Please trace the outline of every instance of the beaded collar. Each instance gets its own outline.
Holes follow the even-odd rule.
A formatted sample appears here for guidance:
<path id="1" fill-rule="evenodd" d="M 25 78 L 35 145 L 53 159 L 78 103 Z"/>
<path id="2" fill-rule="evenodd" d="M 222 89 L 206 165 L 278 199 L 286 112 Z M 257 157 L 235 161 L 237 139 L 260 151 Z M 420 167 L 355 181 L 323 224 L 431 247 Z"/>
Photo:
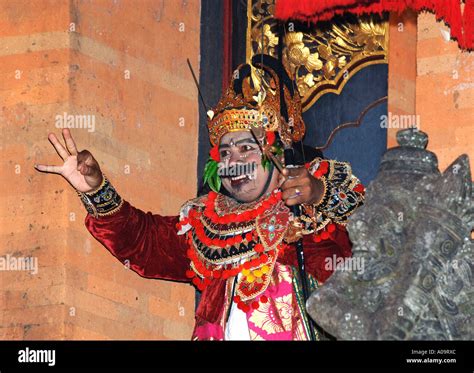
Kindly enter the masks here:
<path id="1" fill-rule="evenodd" d="M 186 272 L 196 287 L 202 291 L 215 279 L 221 278 L 225 279 L 237 276 L 235 301 L 241 309 L 247 312 L 252 308 L 258 308 L 260 302 L 266 301 L 265 297 L 260 295 L 266 290 L 270 281 L 274 265 L 279 254 L 285 249 L 286 245 L 283 241 L 289 222 L 289 210 L 281 200 L 281 192 L 276 190 L 269 195 L 251 203 L 240 203 L 229 197 L 211 191 L 206 197 L 199 199 L 199 202 L 190 206 L 186 217 L 182 217 L 180 221 L 180 228 L 189 224 L 190 228 L 186 233 L 189 248 L 187 253 L 191 263 L 191 269 Z"/>

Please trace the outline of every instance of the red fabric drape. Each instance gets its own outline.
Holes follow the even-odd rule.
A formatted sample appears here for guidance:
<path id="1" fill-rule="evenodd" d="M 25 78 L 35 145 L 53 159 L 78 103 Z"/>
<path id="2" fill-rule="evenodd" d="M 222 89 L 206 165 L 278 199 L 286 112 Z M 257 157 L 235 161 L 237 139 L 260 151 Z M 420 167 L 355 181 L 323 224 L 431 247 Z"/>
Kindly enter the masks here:
<path id="1" fill-rule="evenodd" d="M 433 12 L 436 16 L 437 20 L 443 20 L 450 26 L 451 32 L 451 36 L 457 40 L 459 45 L 463 49 L 474 49 L 474 0 L 464 0 L 465 5 L 464 14 L 461 13 L 461 0 L 379 0 L 373 1 L 361 0 L 278 0 L 276 1 L 275 17 L 283 20 L 294 19 L 313 22 L 328 20 L 334 16 L 347 12 L 352 13 L 357 15 L 365 13 L 381 13 L 385 11 L 391 11 L 400 13 L 407 9 L 411 9 L 417 11 L 427 10 Z"/>
<path id="2" fill-rule="evenodd" d="M 474 0 L 466 0 L 465 4 L 463 20 L 464 22 L 464 35 L 466 48 L 474 49 Z"/>

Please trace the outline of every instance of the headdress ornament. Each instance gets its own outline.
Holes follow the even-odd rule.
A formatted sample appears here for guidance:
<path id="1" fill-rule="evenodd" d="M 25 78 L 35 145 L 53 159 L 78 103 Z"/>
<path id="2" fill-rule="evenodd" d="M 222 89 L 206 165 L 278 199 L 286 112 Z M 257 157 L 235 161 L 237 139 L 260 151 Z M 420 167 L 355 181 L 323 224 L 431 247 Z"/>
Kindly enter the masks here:
<path id="1" fill-rule="evenodd" d="M 250 64 L 239 65 L 232 75 L 230 85 L 214 109 L 209 111 L 208 129 L 212 146 L 218 145 L 222 136 L 229 132 L 248 130 L 252 127 L 273 132 L 278 132 L 282 141 L 288 144 L 301 140 L 305 132 L 305 127 L 302 116 L 301 103 L 298 93 L 282 64 L 276 59 L 268 55 L 259 55 L 253 57 Z M 260 75 L 260 82 L 256 74 Z M 283 100 L 280 98 L 283 91 Z M 280 85 L 284 86 L 282 91 Z"/>

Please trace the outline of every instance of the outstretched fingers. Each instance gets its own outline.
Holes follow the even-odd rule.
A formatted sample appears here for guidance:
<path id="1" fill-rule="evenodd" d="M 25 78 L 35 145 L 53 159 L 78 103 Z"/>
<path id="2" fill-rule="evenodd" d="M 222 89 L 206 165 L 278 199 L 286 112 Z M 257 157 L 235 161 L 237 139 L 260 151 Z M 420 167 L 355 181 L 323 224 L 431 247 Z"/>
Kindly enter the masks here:
<path id="1" fill-rule="evenodd" d="M 62 172 L 62 166 L 44 165 L 35 165 L 35 168 L 40 171 L 50 173 L 61 174 Z"/>
<path id="2" fill-rule="evenodd" d="M 77 155 L 78 153 L 76 145 L 73 139 L 69 129 L 68 130 L 67 128 L 62 130 L 62 134 L 66 144 L 67 149 L 72 156 Z"/>
<path id="3" fill-rule="evenodd" d="M 48 138 L 53 145 L 55 149 L 63 160 L 66 160 L 69 156 L 69 154 L 53 133 L 52 133 L 48 135 Z"/>

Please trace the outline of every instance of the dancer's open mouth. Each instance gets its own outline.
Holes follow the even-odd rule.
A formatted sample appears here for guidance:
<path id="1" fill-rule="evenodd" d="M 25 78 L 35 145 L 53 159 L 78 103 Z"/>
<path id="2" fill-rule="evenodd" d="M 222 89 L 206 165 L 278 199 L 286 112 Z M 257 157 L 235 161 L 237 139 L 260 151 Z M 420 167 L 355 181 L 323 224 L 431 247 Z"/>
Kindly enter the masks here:
<path id="1" fill-rule="evenodd" d="M 251 179 L 251 175 L 245 174 L 247 175 L 242 175 L 230 178 L 232 188 L 233 187 L 240 187 L 244 185 L 250 181 Z"/>

